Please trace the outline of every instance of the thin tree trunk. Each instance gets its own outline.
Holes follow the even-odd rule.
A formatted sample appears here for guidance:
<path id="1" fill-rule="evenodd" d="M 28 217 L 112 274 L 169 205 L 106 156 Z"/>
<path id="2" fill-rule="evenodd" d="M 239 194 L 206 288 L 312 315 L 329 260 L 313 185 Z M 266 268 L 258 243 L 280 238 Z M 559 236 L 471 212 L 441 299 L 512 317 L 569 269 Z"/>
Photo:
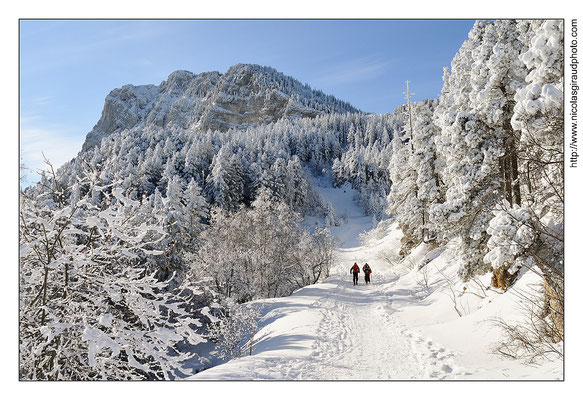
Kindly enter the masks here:
<path id="1" fill-rule="evenodd" d="M 529 194 L 532 194 L 533 190 L 532 184 L 530 176 L 530 161 L 527 161 L 526 168 L 526 177 L 528 190 Z"/>
<path id="2" fill-rule="evenodd" d="M 505 155 L 501 159 L 501 163 L 502 177 L 504 184 L 504 195 L 509 204 L 512 205 L 512 192 L 511 183 L 512 183 L 509 165 L 508 149 L 505 145 Z"/>
<path id="3" fill-rule="evenodd" d="M 514 142 L 514 138 L 511 136 L 508 141 L 509 143 L 509 154 L 511 171 L 512 185 L 512 191 L 514 203 L 520 206 L 521 204 L 520 182 L 519 177 L 518 162 L 518 158 L 516 152 L 516 146 Z"/>
<path id="4" fill-rule="evenodd" d="M 49 270 L 48 266 L 45 266 L 42 291 L 43 292 L 42 297 L 42 307 L 46 306 L 47 289 L 48 283 L 48 276 Z M 46 315 L 46 311 L 44 307 L 42 310 L 41 325 L 45 324 Z"/>
<path id="5" fill-rule="evenodd" d="M 504 114 L 507 116 L 503 123 L 503 129 L 506 134 L 504 141 L 504 147 L 505 153 L 504 157 L 505 163 L 505 189 L 506 197 L 510 205 L 516 204 L 520 205 L 521 201 L 517 153 L 514 139 L 513 130 L 510 119 L 514 108 L 514 101 L 508 98 L 503 108 Z M 504 97 L 508 97 L 506 91 L 506 87 L 501 88 Z"/>

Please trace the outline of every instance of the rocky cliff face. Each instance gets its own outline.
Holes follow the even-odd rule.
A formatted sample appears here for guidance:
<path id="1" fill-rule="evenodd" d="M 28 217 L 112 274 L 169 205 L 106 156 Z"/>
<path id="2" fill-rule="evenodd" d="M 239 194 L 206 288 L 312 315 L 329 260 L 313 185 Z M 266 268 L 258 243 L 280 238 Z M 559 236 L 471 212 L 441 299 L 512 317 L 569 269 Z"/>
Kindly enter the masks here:
<path id="1" fill-rule="evenodd" d="M 127 85 L 112 91 L 106 98 L 101 117 L 91 132 L 87 136 L 82 150 L 87 150 L 100 143 L 103 138 L 117 131 L 131 128 L 141 125 L 153 125 L 164 128 L 171 127 L 209 129 L 225 131 L 232 127 L 243 128 L 250 125 L 273 122 L 284 116 L 314 117 L 322 113 L 335 112 L 341 113 L 360 111 L 349 104 L 311 88 L 292 78 L 286 76 L 272 68 L 257 65 L 237 64 L 223 74 L 215 71 L 196 74 L 186 71 L 175 71 L 158 86 L 152 85 L 135 86 Z"/>

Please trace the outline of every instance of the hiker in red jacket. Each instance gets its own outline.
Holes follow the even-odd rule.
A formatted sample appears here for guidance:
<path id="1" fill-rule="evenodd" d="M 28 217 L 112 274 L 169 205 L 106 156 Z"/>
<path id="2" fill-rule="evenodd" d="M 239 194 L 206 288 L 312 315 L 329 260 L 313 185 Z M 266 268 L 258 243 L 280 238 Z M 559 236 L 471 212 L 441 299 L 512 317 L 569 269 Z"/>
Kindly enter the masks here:
<path id="1" fill-rule="evenodd" d="M 360 271 L 360 270 L 356 262 L 355 262 L 350 271 L 353 275 L 353 285 L 357 285 L 358 279 L 358 274 Z"/>
<path id="2" fill-rule="evenodd" d="M 370 283 L 370 273 L 371 275 L 372 271 L 368 263 L 365 263 L 364 268 L 363 266 L 363 271 L 365 275 L 365 280 L 366 284 Z"/>

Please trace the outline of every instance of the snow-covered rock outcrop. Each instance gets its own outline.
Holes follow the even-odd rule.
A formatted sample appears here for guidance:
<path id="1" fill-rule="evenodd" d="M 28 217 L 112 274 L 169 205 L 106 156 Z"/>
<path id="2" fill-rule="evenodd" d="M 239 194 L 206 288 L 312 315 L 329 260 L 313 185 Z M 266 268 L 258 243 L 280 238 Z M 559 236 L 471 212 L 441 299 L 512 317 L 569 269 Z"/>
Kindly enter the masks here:
<path id="1" fill-rule="evenodd" d="M 232 127 L 243 128 L 250 125 L 273 122 L 284 116 L 313 117 L 323 113 L 335 112 L 339 113 L 360 111 L 348 103 L 326 94 L 285 75 L 270 67 L 247 64 L 238 64 L 233 66 L 224 74 L 215 71 L 196 74 L 182 70 L 171 73 L 168 78 L 159 85 L 125 85 L 121 88 L 115 89 L 106 97 L 101 117 L 91 132 L 88 134 L 82 150 L 87 150 L 100 143 L 102 139 L 117 131 L 128 129 L 141 125 L 152 125 L 164 128 L 171 127 L 189 128 L 195 126 L 201 129 L 209 129 L 225 131 Z"/>

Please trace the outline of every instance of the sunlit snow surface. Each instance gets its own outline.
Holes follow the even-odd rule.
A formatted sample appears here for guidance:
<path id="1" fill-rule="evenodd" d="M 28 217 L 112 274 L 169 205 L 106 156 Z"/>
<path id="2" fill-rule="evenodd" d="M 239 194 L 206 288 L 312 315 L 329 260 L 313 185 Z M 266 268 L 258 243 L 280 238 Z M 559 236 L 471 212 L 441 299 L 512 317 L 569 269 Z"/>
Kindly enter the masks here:
<path id="1" fill-rule="evenodd" d="M 517 308 L 518 298 L 510 291 L 505 294 L 482 289 L 489 285 L 487 275 L 478 283 L 461 283 L 456 277 L 457 267 L 448 248 L 431 251 L 424 245 L 418 246 L 404 261 L 398 258 L 400 234 L 395 223 L 388 223 L 370 233 L 363 245 L 359 239 L 360 234 L 373 228 L 372 218 L 364 215 L 353 199 L 355 192 L 347 187 L 333 188 L 322 185 L 318 189 L 324 198 L 331 202 L 338 216 L 344 216 L 346 221 L 342 226 L 332 228 L 332 232 L 341 242 L 335 266 L 326 282 L 299 289 L 291 297 L 260 300 L 264 307 L 253 355 L 229 361 L 194 375 L 188 379 L 225 380 L 435 380 L 439 379 L 502 380 L 549 380 L 562 379 L 563 365 L 561 360 L 546 362 L 537 367 L 523 365 L 519 361 L 504 359 L 494 355 L 491 349 L 499 334 L 489 321 L 492 317 L 503 317 L 510 320 L 520 318 Z M 365 285 L 362 273 L 358 285 L 354 287 L 349 270 L 355 261 L 361 266 L 367 261 L 373 270 L 371 285 Z M 465 294 L 456 299 L 462 317 L 454 310 L 448 279 L 459 292 L 466 286 Z M 515 286 L 523 289 L 537 280 L 534 274 L 526 273 Z M 415 267 L 427 263 L 425 276 Z M 313 224 L 317 221 L 308 219 L 306 223 Z"/>

